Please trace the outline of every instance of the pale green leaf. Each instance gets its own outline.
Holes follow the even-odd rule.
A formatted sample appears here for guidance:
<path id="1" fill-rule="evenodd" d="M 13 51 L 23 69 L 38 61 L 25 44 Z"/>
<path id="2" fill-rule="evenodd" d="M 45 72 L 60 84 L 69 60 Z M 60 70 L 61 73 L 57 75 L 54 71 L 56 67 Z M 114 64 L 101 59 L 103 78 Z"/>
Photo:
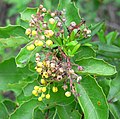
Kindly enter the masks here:
<path id="1" fill-rule="evenodd" d="M 110 64 L 109 64 L 103 60 L 102 59 L 92 58 L 83 58 L 78 61 L 76 61 L 77 64 L 83 67 L 83 70 L 82 71 L 78 71 L 77 67 L 74 67 L 75 71 L 80 74 L 88 74 L 97 75 L 101 75 L 105 76 L 114 75 L 116 72 L 116 68 Z"/>

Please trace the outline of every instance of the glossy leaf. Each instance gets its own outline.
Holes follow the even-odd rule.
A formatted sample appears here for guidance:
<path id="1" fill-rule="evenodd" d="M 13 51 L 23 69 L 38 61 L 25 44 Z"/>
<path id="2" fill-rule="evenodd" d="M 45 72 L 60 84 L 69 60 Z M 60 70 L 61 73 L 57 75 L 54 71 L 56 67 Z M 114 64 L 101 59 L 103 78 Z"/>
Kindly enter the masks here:
<path id="1" fill-rule="evenodd" d="M 84 113 L 85 119 L 108 119 L 108 107 L 106 98 L 102 90 L 98 84 L 95 80 L 95 79 L 89 76 L 85 76 L 87 77 L 83 77 L 83 78 L 80 83 L 81 84 L 75 83 L 75 88 L 77 92 L 77 94 L 78 92 L 80 96 L 77 98 L 80 105 Z"/>
<path id="2" fill-rule="evenodd" d="M 74 67 L 74 69 L 75 69 L 77 73 L 81 74 L 85 74 L 100 75 L 107 76 L 112 75 L 116 73 L 116 71 L 115 67 L 109 64 L 103 60 L 102 59 L 92 58 L 84 58 L 82 59 L 78 60 L 80 61 L 76 61 L 77 64 L 83 67 L 83 70 L 82 71 L 78 71 L 77 67 Z"/>

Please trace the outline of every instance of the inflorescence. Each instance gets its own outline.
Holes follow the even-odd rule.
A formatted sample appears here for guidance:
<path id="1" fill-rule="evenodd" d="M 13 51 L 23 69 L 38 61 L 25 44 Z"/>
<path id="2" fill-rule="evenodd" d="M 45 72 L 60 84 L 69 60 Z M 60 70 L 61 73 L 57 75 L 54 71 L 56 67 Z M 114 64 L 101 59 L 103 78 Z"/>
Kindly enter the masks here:
<path id="1" fill-rule="evenodd" d="M 52 84 L 62 82 L 62 86 L 61 86 L 65 91 L 65 96 L 70 98 L 71 94 L 72 94 L 76 96 L 78 95 L 75 90 L 74 86 L 74 82 L 79 82 L 83 78 L 82 77 L 77 75 L 72 68 L 72 64 L 69 57 L 65 54 L 62 48 L 57 44 L 57 48 L 53 47 L 56 45 L 55 40 L 55 38 L 64 38 L 65 29 L 64 28 L 67 20 L 65 16 L 65 10 L 51 12 L 53 11 L 48 11 L 42 6 L 44 5 L 40 5 L 36 14 L 31 16 L 32 18 L 29 24 L 30 28 L 26 29 L 26 30 L 25 34 L 29 36 L 32 40 L 33 39 L 31 44 L 27 45 L 26 49 L 30 51 L 33 50 L 37 47 L 42 47 L 42 49 L 40 52 L 36 53 L 36 65 L 35 69 L 38 74 L 42 77 L 40 81 L 40 85 L 39 86 L 35 86 L 33 91 L 32 92 L 33 95 L 38 96 L 38 101 L 42 101 L 44 99 L 42 98 L 50 99 L 50 84 Z M 86 38 L 90 36 L 91 30 L 88 29 L 85 24 L 84 20 L 79 23 L 81 24 L 76 24 L 73 20 L 68 27 L 67 25 L 66 28 L 68 33 L 68 37 L 67 35 L 68 39 L 73 30 L 77 29 L 76 36 L 77 37 L 82 34 L 82 36 Z M 53 86 L 51 91 L 55 93 L 59 91 L 57 86 Z M 82 66 L 78 66 L 78 70 L 83 70 Z M 84 25 L 84 29 L 80 30 L 80 26 Z M 43 58 L 41 57 L 40 53 L 43 53 L 45 57 Z"/>

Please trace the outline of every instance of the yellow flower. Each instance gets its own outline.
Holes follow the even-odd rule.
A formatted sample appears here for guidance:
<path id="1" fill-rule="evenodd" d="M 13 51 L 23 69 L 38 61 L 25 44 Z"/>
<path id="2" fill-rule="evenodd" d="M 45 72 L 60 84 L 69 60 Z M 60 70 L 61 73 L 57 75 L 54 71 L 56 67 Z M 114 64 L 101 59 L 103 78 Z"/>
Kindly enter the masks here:
<path id="1" fill-rule="evenodd" d="M 36 36 L 37 35 L 37 31 L 35 30 L 32 31 L 32 36 Z"/>
<path id="2" fill-rule="evenodd" d="M 55 33 L 51 30 L 45 30 L 44 35 L 48 38 L 52 37 L 54 34 Z"/>
<path id="3" fill-rule="evenodd" d="M 32 49 L 33 51 L 35 47 L 32 43 L 31 45 L 27 46 L 27 50 L 31 51 Z"/>
<path id="4" fill-rule="evenodd" d="M 32 93 L 33 95 L 37 95 L 38 94 L 37 90 L 33 90 Z"/>
<path id="5" fill-rule="evenodd" d="M 34 90 L 38 91 L 39 90 L 39 86 L 35 86 L 34 89 Z"/>
<path id="6" fill-rule="evenodd" d="M 42 88 L 41 87 L 38 89 L 38 93 L 41 93 L 42 92 Z"/>
<path id="7" fill-rule="evenodd" d="M 40 97 L 39 96 L 38 101 L 42 101 L 42 97 Z"/>
<path id="8" fill-rule="evenodd" d="M 37 65 L 38 67 L 42 67 L 43 65 L 43 63 L 42 62 L 38 62 Z"/>
<path id="9" fill-rule="evenodd" d="M 26 35 L 30 35 L 31 31 L 31 29 L 29 28 L 27 29 L 26 29 L 25 33 Z"/>
<path id="10" fill-rule="evenodd" d="M 46 43 L 47 46 L 49 46 L 53 45 L 53 42 L 51 40 L 47 40 Z"/>
<path id="11" fill-rule="evenodd" d="M 45 85 L 47 82 L 46 83 L 45 79 L 41 79 L 41 84 Z"/>
<path id="12" fill-rule="evenodd" d="M 46 61 L 44 61 L 42 62 L 45 67 L 46 65 Z"/>
<path id="13" fill-rule="evenodd" d="M 42 92 L 46 92 L 47 88 L 46 90 L 46 87 L 42 87 Z"/>
<path id="14" fill-rule="evenodd" d="M 50 99 L 50 94 L 47 94 L 46 97 L 46 99 Z"/>
<path id="15" fill-rule="evenodd" d="M 56 21 L 52 18 L 50 18 L 49 21 L 50 24 L 54 24 L 55 22 Z"/>
<path id="16" fill-rule="evenodd" d="M 45 96 L 45 94 L 43 92 L 41 96 L 43 99 Z"/>
<path id="17" fill-rule="evenodd" d="M 54 92 L 58 92 L 58 88 L 57 87 L 53 87 L 52 90 Z"/>
<path id="18" fill-rule="evenodd" d="M 35 70 L 39 73 L 43 72 L 42 71 L 42 68 L 38 68 Z"/>
<path id="19" fill-rule="evenodd" d="M 66 97 L 70 97 L 71 96 L 71 92 L 67 91 L 66 93 L 65 91 L 65 95 Z"/>
<path id="20" fill-rule="evenodd" d="M 43 46 L 43 42 L 39 40 L 35 40 L 35 44 L 34 42 L 35 46 Z"/>
<path id="21" fill-rule="evenodd" d="M 48 73 L 47 72 L 43 72 L 42 78 L 43 77 L 48 78 Z"/>

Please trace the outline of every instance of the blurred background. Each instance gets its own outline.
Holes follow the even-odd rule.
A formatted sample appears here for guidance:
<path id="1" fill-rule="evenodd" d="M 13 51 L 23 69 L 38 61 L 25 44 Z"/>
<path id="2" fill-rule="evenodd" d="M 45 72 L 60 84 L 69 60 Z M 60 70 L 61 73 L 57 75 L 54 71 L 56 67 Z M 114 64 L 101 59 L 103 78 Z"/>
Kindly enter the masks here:
<path id="1" fill-rule="evenodd" d="M 107 28 L 107 32 L 115 30 L 119 32 L 120 34 L 120 0 L 71 0 L 76 3 L 76 5 L 79 9 L 81 17 L 85 19 L 88 24 L 94 24 L 101 21 L 105 21 Z M 58 1 L 60 0 L 0 0 L 0 26 L 5 26 L 9 24 L 19 24 L 20 20 L 20 12 L 21 12 L 27 7 L 35 7 L 39 6 L 40 3 L 45 4 L 43 5 L 49 9 L 56 9 L 57 6 L 59 2 Z"/>

